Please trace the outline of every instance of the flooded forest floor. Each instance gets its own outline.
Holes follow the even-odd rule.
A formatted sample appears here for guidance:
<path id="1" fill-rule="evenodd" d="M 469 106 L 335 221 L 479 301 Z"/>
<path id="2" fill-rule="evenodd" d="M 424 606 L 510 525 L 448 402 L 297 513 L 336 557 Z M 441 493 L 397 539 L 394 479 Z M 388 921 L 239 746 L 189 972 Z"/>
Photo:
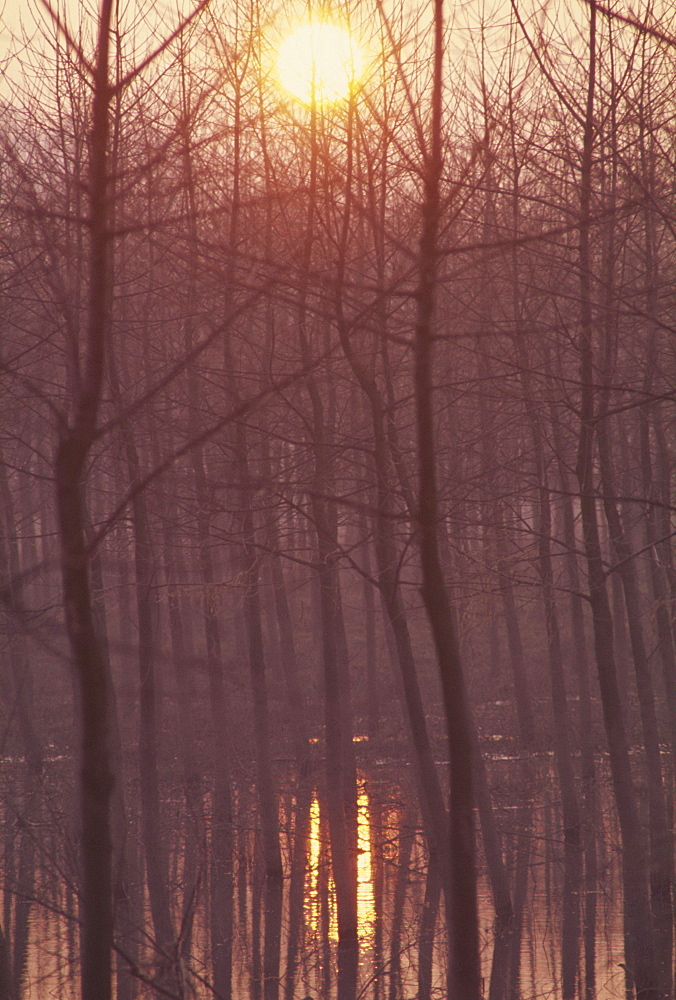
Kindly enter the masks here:
<path id="1" fill-rule="evenodd" d="M 143 860 L 142 776 L 134 734 L 136 713 L 123 688 L 117 706 L 122 723 L 118 752 L 119 781 L 116 808 L 116 995 L 120 1000 L 157 995 L 202 998 L 225 995 L 216 983 L 215 948 L 225 948 L 233 1000 L 285 1000 L 335 997 L 338 927 L 330 857 L 323 736 L 319 725 L 299 766 L 292 741 L 279 733 L 273 763 L 283 867 L 282 891 L 272 900 L 266 875 L 253 747 L 242 732 L 230 733 L 231 853 L 219 875 L 218 820 L 213 816 L 218 772 L 204 722 L 195 724 L 188 747 L 180 739 L 182 704 L 170 694 L 165 699 L 159 768 L 161 778 L 156 833 L 165 879 L 159 903 Z M 357 770 L 357 898 L 359 947 L 357 997 L 372 1000 L 419 1000 L 446 996 L 446 943 L 439 878 L 427 852 L 414 770 L 400 719 L 392 712 L 383 715 L 378 736 L 354 735 Z M 3 765 L 4 824 L 2 877 L 4 1000 L 77 999 L 78 995 L 78 832 L 75 826 L 75 764 L 71 722 L 65 709 L 42 720 L 51 740 L 37 776 L 6 736 Z M 565 895 L 563 822 L 552 751 L 544 731 L 535 752 L 519 752 L 507 700 L 483 700 L 477 714 L 495 821 L 514 906 L 502 987 L 495 983 L 496 924 L 492 890 L 479 832 L 480 926 L 484 995 L 518 998 L 560 997 Z M 584 872 L 577 943 L 578 996 L 591 973 L 598 1000 L 625 995 L 623 907 L 618 832 L 605 756 L 598 749 L 593 821 L 585 825 L 585 838 L 593 838 L 595 872 Z M 443 726 L 432 719 L 436 760 L 442 783 L 446 781 Z M 167 909 L 165 939 L 159 940 L 160 906 Z"/>

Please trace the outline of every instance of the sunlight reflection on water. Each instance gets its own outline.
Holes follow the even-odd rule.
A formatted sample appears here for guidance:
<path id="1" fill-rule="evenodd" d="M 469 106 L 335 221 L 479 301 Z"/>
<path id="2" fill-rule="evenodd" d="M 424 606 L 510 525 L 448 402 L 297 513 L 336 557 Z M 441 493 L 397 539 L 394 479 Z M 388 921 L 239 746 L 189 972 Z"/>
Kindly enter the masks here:
<path id="1" fill-rule="evenodd" d="M 364 1000 L 377 998 L 376 981 L 390 986 L 391 969 L 397 961 L 395 999 L 416 995 L 421 919 L 428 865 L 420 817 L 407 768 L 390 763 L 390 772 L 365 764 L 357 777 L 357 891 L 360 986 Z M 506 755 L 489 755 L 494 801 L 512 888 L 522 865 L 528 866 L 522 897 L 521 985 L 523 997 L 559 996 L 562 880 L 561 822 L 551 765 L 545 758 L 533 758 L 534 788 L 526 797 L 515 762 Z M 290 885 L 296 837 L 305 859 L 297 919 L 299 958 L 295 973 L 298 996 L 334 997 L 338 930 L 335 894 L 331 873 L 327 813 L 320 786 L 301 795 L 292 777 L 282 796 L 279 827 L 284 833 L 286 886 Z M 77 996 L 76 902 L 73 890 L 66 891 L 63 879 L 69 865 L 67 843 L 56 837 L 47 854 L 34 857 L 29 898 L 44 901 L 30 906 L 24 1000 L 57 997 L 72 1000 Z M 265 921 L 264 901 L 255 787 L 243 782 L 233 796 L 238 843 L 234 900 L 233 1000 L 249 1000 L 254 994 L 253 954 L 261 952 Z M 612 1000 L 623 993 L 621 887 L 616 823 L 608 780 L 602 777 L 599 828 L 604 843 L 597 895 L 597 1000 Z M 37 814 L 27 825 L 6 822 L 5 890 L 10 932 L 21 918 L 21 861 L 43 821 Z M 197 977 L 211 978 L 209 884 L 200 873 L 194 899 L 195 911 L 189 954 L 191 997 L 210 996 Z M 180 927 L 189 893 L 185 849 L 194 827 L 178 820 L 167 829 L 175 926 Z M 488 984 L 492 952 L 493 903 L 479 840 L 482 972 Z M 157 954 L 152 946 L 152 920 L 146 888 L 137 886 L 140 945 L 139 966 L 150 977 L 155 975 Z M 437 917 L 433 962 L 434 987 L 443 990 L 445 961 L 443 902 Z M 280 983 L 288 973 L 285 957 L 290 931 L 290 891 L 286 890 L 282 926 Z M 211 797 L 205 790 L 202 800 L 206 816 L 210 815 Z M 211 830 L 204 844 L 207 855 L 213 847 Z M 151 997 L 152 991 L 141 985 L 139 996 Z"/>
<path id="2" fill-rule="evenodd" d="M 358 775 L 357 827 L 357 914 L 360 945 L 365 949 L 372 947 L 376 915 L 373 876 L 370 805 L 365 776 Z M 321 927 L 320 879 L 322 866 L 328 866 L 330 862 L 330 851 L 322 825 L 322 817 L 319 799 L 315 793 L 311 804 L 305 894 L 305 917 L 307 925 L 314 936 L 319 936 Z M 338 929 L 335 890 L 332 875 L 328 872 L 329 935 L 334 944 L 338 939 Z"/>

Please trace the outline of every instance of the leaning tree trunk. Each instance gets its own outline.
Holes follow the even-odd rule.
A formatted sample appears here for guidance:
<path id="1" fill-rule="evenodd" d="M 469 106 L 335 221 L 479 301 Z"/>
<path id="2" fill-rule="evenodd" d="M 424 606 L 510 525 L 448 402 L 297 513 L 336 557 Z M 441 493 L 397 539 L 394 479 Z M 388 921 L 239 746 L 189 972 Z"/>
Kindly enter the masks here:
<path id="1" fill-rule="evenodd" d="M 352 199 L 353 154 L 352 127 L 354 108 L 350 105 L 346 140 L 347 154 L 346 188 L 341 239 L 336 270 L 335 318 L 342 349 L 369 405 L 373 434 L 373 452 L 376 482 L 375 525 L 375 548 L 378 571 L 378 579 L 388 632 L 401 675 L 401 689 L 413 750 L 423 813 L 430 851 L 439 856 L 439 863 L 446 885 L 450 880 L 447 854 L 448 840 L 448 817 L 433 757 L 426 716 L 418 679 L 413 649 L 398 579 L 399 556 L 392 526 L 394 513 L 390 478 L 391 456 L 385 429 L 385 409 L 374 373 L 362 360 L 357 345 L 353 344 L 344 312 L 344 294 L 347 248 Z M 379 333 L 384 342 L 387 336 L 386 317 L 380 316 Z"/>
<path id="2" fill-rule="evenodd" d="M 358 345 L 353 344 L 345 312 L 344 296 L 352 202 L 353 158 L 352 132 L 354 108 L 351 103 L 347 120 L 347 160 L 344 207 L 335 281 L 335 316 L 342 349 L 369 404 L 373 433 L 376 486 L 376 552 L 380 590 L 386 617 L 389 641 L 401 673 L 401 690 L 414 751 L 421 800 L 431 855 L 436 859 L 443 883 L 449 889 L 452 877 L 449 856 L 449 828 L 448 817 L 431 749 L 427 725 L 404 607 L 401 600 L 398 573 L 399 558 L 392 528 L 393 519 L 392 488 L 390 477 L 392 451 L 386 432 L 385 409 L 374 373 L 372 357 L 370 366 L 363 359 Z M 496 909 L 496 933 L 501 937 L 511 924 L 512 909 L 507 879 L 495 826 L 486 773 L 471 714 L 468 719 L 472 741 L 473 759 L 476 770 L 476 792 L 487 860 Z M 378 332 L 384 344 L 387 336 L 386 316 L 380 311 Z M 402 491 L 410 498 L 406 483 L 402 481 Z M 411 516 L 416 515 L 411 505 Z"/>

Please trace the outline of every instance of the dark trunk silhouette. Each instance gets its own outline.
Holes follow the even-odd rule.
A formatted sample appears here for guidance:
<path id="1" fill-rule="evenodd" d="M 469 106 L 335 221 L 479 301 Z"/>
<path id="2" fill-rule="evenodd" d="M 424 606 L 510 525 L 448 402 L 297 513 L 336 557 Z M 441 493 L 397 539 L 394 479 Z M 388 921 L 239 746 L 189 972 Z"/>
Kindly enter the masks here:
<path id="1" fill-rule="evenodd" d="M 498 587 L 503 606 L 513 681 L 513 690 L 516 707 L 519 735 L 524 748 L 533 747 L 536 739 L 535 718 L 530 695 L 530 687 L 526 670 L 524 651 L 508 561 L 509 551 L 508 531 L 503 512 L 499 508 L 496 532 Z"/>
<path id="2" fill-rule="evenodd" d="M 139 733 L 139 765 L 142 817 L 141 822 L 147 884 L 159 962 L 170 984 L 174 940 L 168 885 L 168 865 L 165 846 L 162 840 L 158 764 L 158 715 L 155 656 L 158 634 L 155 557 L 153 552 L 146 500 L 140 485 L 142 475 L 140 457 L 131 429 L 122 417 L 121 432 L 132 499 L 136 608 L 138 635 L 138 667 L 140 702 Z M 124 406 L 117 370 L 117 362 L 111 355 L 109 363 L 109 379 L 118 408 L 122 411 Z"/>
<path id="3" fill-rule="evenodd" d="M 651 898 L 654 923 L 656 955 L 660 971 L 660 984 L 665 997 L 671 994 L 671 959 L 673 939 L 672 888 L 673 874 L 673 842 L 669 824 L 665 792 L 663 782 L 660 743 L 653 688 L 640 615 L 640 590 L 630 545 L 626 537 L 615 501 L 616 491 L 607 416 L 597 422 L 597 431 L 605 513 L 617 560 L 617 568 L 623 587 L 644 742 L 648 792 L 650 838 Z"/>
<path id="4" fill-rule="evenodd" d="M 104 655 L 94 621 L 89 576 L 90 557 L 86 541 L 85 490 L 88 457 L 95 435 L 100 401 L 111 304 L 110 273 L 111 235 L 108 230 L 109 200 L 108 150 L 110 89 L 108 73 L 112 0 L 101 0 L 91 110 L 90 162 L 88 171 L 90 255 L 88 316 L 84 357 L 70 423 L 62 423 L 54 467 L 63 592 L 66 626 L 79 691 L 80 789 L 80 816 L 82 839 L 82 953 L 81 980 L 82 1000 L 111 1000 L 111 952 L 113 937 L 112 890 L 112 853 L 110 807 L 114 783 L 111 755 L 109 720 L 110 684 Z"/>
<path id="5" fill-rule="evenodd" d="M 431 130 L 424 171 L 424 198 L 422 206 L 422 229 L 419 248 L 414 350 L 415 356 L 414 386 L 419 478 L 417 515 L 422 575 L 422 595 L 432 631 L 440 675 L 450 760 L 450 883 L 446 892 L 449 942 L 449 989 L 468 1000 L 478 999 L 481 993 L 478 939 L 474 828 L 471 724 L 457 639 L 451 620 L 451 610 L 439 555 L 437 484 L 433 407 L 432 356 L 435 299 L 438 279 L 438 233 L 440 217 L 440 186 L 442 167 L 441 127 L 442 95 L 443 1 L 434 0 L 434 74 Z"/>
<path id="6" fill-rule="evenodd" d="M 581 317 L 580 332 L 580 371 L 581 393 L 579 441 L 576 472 L 578 478 L 597 668 L 614 791 L 621 831 L 623 854 L 624 901 L 630 953 L 627 957 L 627 967 L 643 1000 L 656 1000 L 660 997 L 654 947 L 646 865 L 632 780 L 627 740 L 614 653 L 613 623 L 607 591 L 596 509 L 596 491 L 594 479 L 595 391 L 591 281 L 590 228 L 596 55 L 596 10 L 590 10 L 588 98 L 585 115 L 580 190 L 580 219 L 579 254 Z"/>

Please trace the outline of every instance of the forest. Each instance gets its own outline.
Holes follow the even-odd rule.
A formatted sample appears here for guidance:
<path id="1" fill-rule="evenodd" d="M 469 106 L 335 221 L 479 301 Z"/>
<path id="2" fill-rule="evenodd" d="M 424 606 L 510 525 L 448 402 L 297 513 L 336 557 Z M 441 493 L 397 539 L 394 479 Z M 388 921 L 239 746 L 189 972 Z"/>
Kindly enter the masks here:
<path id="1" fill-rule="evenodd" d="M 374 0 L 125 0 L 5 2 L 0 34 L 0 1000 L 447 1000 L 667 1000 L 674 996 L 674 783 L 676 775 L 675 355 L 676 309 L 676 6 L 652 0 L 631 8 L 618 0 Z M 299 24 L 336 28 L 321 51 L 305 33 L 283 77 L 279 52 Z M 342 87 L 323 89 L 341 37 L 349 40 Z M 305 94 L 287 82 L 308 65 Z"/>

